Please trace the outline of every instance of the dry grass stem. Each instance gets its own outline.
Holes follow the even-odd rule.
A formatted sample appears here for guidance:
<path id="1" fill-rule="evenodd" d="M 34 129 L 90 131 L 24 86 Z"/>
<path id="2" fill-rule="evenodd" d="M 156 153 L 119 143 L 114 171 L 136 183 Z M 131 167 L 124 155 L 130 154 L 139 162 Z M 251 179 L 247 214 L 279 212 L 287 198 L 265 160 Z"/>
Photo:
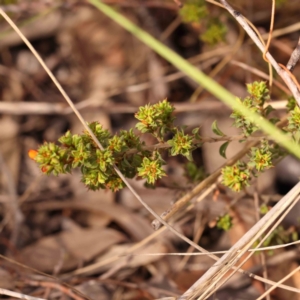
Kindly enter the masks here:
<path id="1" fill-rule="evenodd" d="M 18 299 L 33 300 L 45 300 L 47 299 L 34 297 L 31 296 L 16 292 L 1 288 L 0 289 L 0 293 L 1 295 L 10 296 Z"/>
<path id="2" fill-rule="evenodd" d="M 259 297 L 258 299 L 257 297 L 257 300 L 261 300 L 267 296 L 282 283 L 288 279 L 295 274 L 295 273 L 300 271 L 300 267 L 299 265 L 296 269 L 291 272 L 286 276 L 279 281 L 278 281 L 276 285 L 273 286 Z"/>
<path id="3" fill-rule="evenodd" d="M 264 46 L 255 32 L 250 26 L 246 20 L 242 15 L 241 13 L 235 10 L 229 5 L 227 1 L 223 0 L 220 0 L 224 6 L 237 21 L 244 29 L 248 34 L 251 39 L 252 39 L 259 49 L 263 52 L 265 51 L 265 46 Z M 295 98 L 298 104 L 300 104 L 300 92 L 297 87 L 297 86 L 294 81 L 286 70 L 282 69 L 275 59 L 273 57 L 268 51 L 265 56 L 272 65 L 276 71 L 287 85 L 290 90 Z"/>
<path id="4" fill-rule="evenodd" d="M 300 192 L 300 183 L 299 183 L 285 196 L 263 217 L 234 245 L 231 247 L 230 251 L 219 260 L 195 283 L 178 299 L 183 300 L 192 299 L 200 295 L 207 295 L 210 291 L 215 289 L 215 283 L 219 281 L 228 271 L 243 255 L 253 244 L 283 212 L 287 210 L 295 200 Z"/>

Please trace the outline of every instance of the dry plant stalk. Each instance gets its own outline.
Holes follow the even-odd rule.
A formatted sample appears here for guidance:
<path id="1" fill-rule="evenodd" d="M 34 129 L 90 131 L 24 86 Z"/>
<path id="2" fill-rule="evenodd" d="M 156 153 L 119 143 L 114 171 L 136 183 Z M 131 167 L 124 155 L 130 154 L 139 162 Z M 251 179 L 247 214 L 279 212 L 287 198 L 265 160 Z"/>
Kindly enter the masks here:
<path id="1" fill-rule="evenodd" d="M 216 280 L 220 280 L 228 271 L 228 270 L 234 266 L 243 255 L 253 244 L 271 225 L 280 215 L 288 209 L 298 196 L 300 192 L 300 183 L 299 183 L 285 196 L 262 218 L 234 245 L 230 249 L 226 254 L 221 257 L 203 276 L 178 299 L 181 300 L 193 299 L 200 294 L 206 293 L 212 289 L 215 289 Z M 207 299 L 201 297 L 198 299 Z"/>
<path id="2" fill-rule="evenodd" d="M 13 297 L 18 299 L 33 300 L 47 300 L 44 298 L 40 298 L 34 297 L 20 293 L 12 291 L 6 289 L 0 288 L 0 295 L 4 295 Z"/>
<path id="3" fill-rule="evenodd" d="M 256 224 L 230 249 L 228 253 L 221 258 L 190 288 L 178 299 L 182 300 L 193 299 L 198 296 L 201 295 L 198 299 L 205 299 L 220 286 L 227 280 L 225 279 L 220 285 L 220 282 L 229 269 L 233 267 L 243 255 L 253 244 L 268 228 L 279 216 L 292 207 L 293 203 L 296 203 L 295 199 L 300 194 L 300 183 L 299 183 L 285 196 Z M 298 104 L 300 105 L 300 92 L 298 88 L 299 84 L 295 79 L 290 72 L 299 60 L 300 58 L 300 49 L 299 42 L 297 47 L 294 51 L 290 60 L 287 68 L 282 68 L 275 60 L 270 53 L 266 51 L 266 47 L 261 42 L 256 34 L 242 15 L 228 4 L 226 0 L 220 0 L 223 5 L 234 17 L 238 21 L 262 52 L 264 57 L 269 61 L 288 86 L 295 98 Z M 239 269 L 244 262 L 237 267 Z"/>
<path id="4" fill-rule="evenodd" d="M 226 0 L 220 0 L 223 5 L 244 29 L 252 40 L 262 52 L 263 54 L 265 51 L 265 46 L 264 46 L 255 32 L 249 25 L 245 18 L 243 17 L 241 13 L 235 10 L 230 6 Z M 265 55 L 267 59 L 272 65 L 276 71 L 278 73 L 289 88 L 297 102 L 299 106 L 300 104 L 300 92 L 297 86 L 297 85 L 291 77 L 289 72 L 282 68 L 268 51 Z"/>

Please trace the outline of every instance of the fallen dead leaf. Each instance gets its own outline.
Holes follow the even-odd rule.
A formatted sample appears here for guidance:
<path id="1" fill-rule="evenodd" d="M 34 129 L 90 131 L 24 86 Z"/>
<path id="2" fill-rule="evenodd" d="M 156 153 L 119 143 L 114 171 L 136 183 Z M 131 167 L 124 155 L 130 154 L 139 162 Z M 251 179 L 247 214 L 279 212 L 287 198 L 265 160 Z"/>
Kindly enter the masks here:
<path id="1" fill-rule="evenodd" d="M 37 242 L 25 248 L 21 251 L 22 262 L 24 262 L 29 266 L 45 272 L 53 272 L 54 268 L 59 265 L 61 266 L 60 270 L 63 271 L 69 270 L 76 267 L 80 264 L 91 260 L 97 255 L 113 245 L 126 240 L 125 236 L 119 232 L 112 229 L 78 229 L 73 231 L 67 231 L 54 235 L 42 238 Z"/>
<path id="2" fill-rule="evenodd" d="M 113 220 L 115 222 L 135 240 L 141 240 L 150 235 L 153 231 L 149 221 L 138 214 L 132 212 L 126 208 L 122 207 L 121 205 L 108 203 L 100 199 L 97 201 L 89 201 L 88 199 L 84 199 L 84 201 L 80 200 L 59 202 L 61 201 L 49 201 L 35 204 L 32 208 L 35 210 L 58 210 L 62 209 L 69 208 L 73 210 L 83 210 L 92 212 L 96 214 L 99 213 L 104 213 L 110 216 Z"/>

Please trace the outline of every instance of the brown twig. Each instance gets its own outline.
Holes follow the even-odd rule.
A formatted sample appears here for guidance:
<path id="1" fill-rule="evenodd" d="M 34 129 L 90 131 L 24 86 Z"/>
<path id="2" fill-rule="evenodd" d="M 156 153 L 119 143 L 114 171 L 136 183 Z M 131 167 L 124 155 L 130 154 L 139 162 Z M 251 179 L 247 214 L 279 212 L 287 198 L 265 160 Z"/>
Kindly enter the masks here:
<path id="1" fill-rule="evenodd" d="M 38 270 L 23 264 L 5 256 L 1 254 L 0 253 L 0 258 L 12 264 L 20 267 L 30 271 L 34 273 L 36 273 L 48 278 L 50 278 L 58 282 L 60 286 L 64 286 L 69 289 L 72 290 L 83 297 L 82 299 L 91 300 L 90 298 L 84 295 L 79 291 L 74 288 L 70 285 L 64 282 L 60 281 L 57 277 L 50 275 Z"/>
<path id="2" fill-rule="evenodd" d="M 263 135 L 261 136 L 251 136 L 246 138 L 244 135 L 235 135 L 237 136 L 232 136 L 212 137 L 202 137 L 201 136 L 199 140 L 194 140 L 192 144 L 196 145 L 200 143 L 210 143 L 221 142 L 228 141 L 226 142 L 237 141 L 247 139 L 247 141 L 260 141 L 263 139 L 271 139 L 271 137 Z M 154 145 L 146 146 L 142 147 L 141 150 L 146 151 L 153 151 L 161 149 L 167 149 L 171 148 L 171 145 L 167 143 L 160 143 Z M 139 152 L 141 151 L 136 149 L 131 149 L 126 152 L 127 155 L 132 154 Z"/>
<path id="3" fill-rule="evenodd" d="M 70 114 L 68 107 L 62 103 L 33 102 L 5 102 L 0 101 L 0 113 L 8 114 L 13 115 L 46 115 L 59 114 L 66 115 Z M 196 111 L 207 114 L 210 110 L 217 113 L 227 113 L 231 111 L 226 105 L 211 98 L 205 98 L 207 99 L 198 103 L 191 104 L 187 103 L 176 103 L 172 104 L 175 108 L 177 113 Z M 133 114 L 139 110 L 139 106 L 125 104 L 107 103 L 100 104 L 96 103 L 94 99 L 87 99 L 76 104 L 77 110 L 90 109 L 101 108 L 101 112 L 102 111 L 108 114 Z"/>
<path id="4" fill-rule="evenodd" d="M 85 300 L 85 298 L 83 298 L 77 295 L 69 288 L 65 286 L 58 284 L 60 283 L 45 281 L 41 281 L 25 280 L 26 283 L 32 286 L 36 286 L 54 289 L 61 291 L 64 294 L 76 300 Z"/>
<path id="5" fill-rule="evenodd" d="M 296 78 L 287 67 L 281 64 L 279 64 L 290 76 L 290 77 L 293 81 L 297 87 L 300 92 L 300 85 L 297 80 Z"/>
<path id="6" fill-rule="evenodd" d="M 230 63 L 230 64 L 238 66 L 264 79 L 269 80 L 270 80 L 270 76 L 263 72 L 242 62 L 241 62 L 233 60 Z M 275 85 L 285 93 L 288 95 L 292 94 L 291 93 L 291 91 L 285 86 L 280 82 L 278 80 L 274 79 L 273 81 L 274 85 Z"/>
<path id="7" fill-rule="evenodd" d="M 31 300 L 45 300 L 47 299 L 34 297 L 27 295 L 25 295 L 25 294 L 12 291 L 6 289 L 0 288 L 0 295 L 4 295 L 9 296 L 20 299 Z"/>
<path id="8" fill-rule="evenodd" d="M 271 16 L 270 29 L 268 38 L 267 43 L 264 50 L 263 54 L 263 58 L 266 62 L 270 62 L 269 61 L 266 56 L 266 52 L 267 53 L 271 42 L 273 29 L 274 25 L 275 11 L 275 0 L 272 0 L 272 11 Z"/>

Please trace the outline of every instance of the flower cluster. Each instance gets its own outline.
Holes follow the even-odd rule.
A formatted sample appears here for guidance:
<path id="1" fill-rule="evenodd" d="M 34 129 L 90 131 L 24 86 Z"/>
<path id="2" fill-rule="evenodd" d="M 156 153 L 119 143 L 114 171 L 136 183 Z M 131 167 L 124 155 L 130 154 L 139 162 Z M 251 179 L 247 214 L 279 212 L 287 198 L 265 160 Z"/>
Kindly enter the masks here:
<path id="1" fill-rule="evenodd" d="M 82 175 L 82 182 L 91 190 L 104 189 L 109 189 L 116 191 L 124 187 L 124 184 L 115 171 L 116 166 L 126 178 L 132 178 L 137 176 L 146 180 L 148 186 L 155 186 L 156 181 L 167 174 L 162 167 L 165 163 L 161 155 L 166 149 L 171 156 L 181 155 L 187 158 L 190 163 L 187 172 L 192 179 L 203 178 L 203 171 L 199 172 L 192 162 L 192 151 L 201 146 L 206 140 L 199 135 L 199 128 L 193 129 L 191 133 L 186 133 L 183 128 L 174 127 L 174 108 L 166 99 L 158 103 L 141 107 L 135 116 L 138 121 L 136 128 L 140 132 L 121 130 L 118 134 L 112 135 L 97 122 L 93 122 L 88 125 L 96 137 L 102 144 L 103 150 L 99 149 L 87 131 L 80 135 L 74 134 L 68 131 L 58 140 L 59 144 L 47 142 L 40 146 L 38 150 L 30 150 L 28 155 L 38 163 L 43 173 L 56 175 L 64 173 L 70 173 L 75 168 L 80 168 Z M 234 165 L 225 167 L 222 171 L 224 185 L 237 192 L 248 186 L 251 178 L 272 167 L 274 160 L 284 154 L 283 150 L 277 145 L 263 137 L 258 146 L 252 148 L 246 161 L 240 161 Z M 265 103 L 269 98 L 269 92 L 265 82 L 255 82 L 246 86 L 250 95 L 243 100 L 237 99 L 245 106 L 267 118 L 272 108 L 269 106 L 265 107 Z M 297 105 L 292 108 L 292 99 L 289 106 L 291 110 L 288 125 L 284 129 L 295 141 L 300 142 L 300 110 Z M 234 119 L 234 125 L 244 133 L 240 141 L 245 141 L 249 135 L 259 129 L 252 121 L 245 118 L 239 113 L 235 111 L 231 115 Z M 215 120 L 212 125 L 212 131 L 226 141 L 220 148 L 220 155 L 226 158 L 226 148 L 232 140 L 221 131 Z M 146 146 L 140 139 L 141 134 L 150 134 L 157 139 L 158 145 Z"/>
<path id="2" fill-rule="evenodd" d="M 228 187 L 235 191 L 239 191 L 249 185 L 249 181 L 251 177 L 250 172 L 247 167 L 246 163 L 242 162 L 239 161 L 238 163 L 232 166 L 226 166 L 226 167 L 222 169 L 223 180 L 223 184 Z"/>
<path id="3" fill-rule="evenodd" d="M 165 134 L 173 130 L 173 123 L 174 119 L 173 114 L 174 108 L 166 99 L 154 105 L 147 105 L 140 107 L 138 112 L 134 115 L 140 122 L 135 127 L 143 133 L 150 133 L 157 137 L 157 138 L 162 140 Z"/>
<path id="4" fill-rule="evenodd" d="M 299 238 L 296 228 L 293 226 L 287 229 L 286 229 L 282 226 L 278 226 L 278 227 L 274 229 L 271 233 L 262 244 L 261 247 L 267 247 L 275 245 L 280 245 L 288 243 L 297 241 Z M 257 247 L 260 241 L 256 241 L 253 246 L 253 248 Z M 273 254 L 273 250 L 269 250 L 267 253 L 271 256 Z"/>
<path id="5" fill-rule="evenodd" d="M 103 150 L 98 149 L 88 132 L 84 132 L 81 136 L 76 134 L 72 135 L 69 131 L 58 140 L 61 145 L 56 145 L 52 143 L 45 142 L 36 152 L 30 151 L 32 157 L 39 165 L 43 173 L 56 175 L 64 173 L 70 173 L 73 168 L 80 168 L 82 175 L 82 181 L 88 188 L 93 190 L 109 188 L 114 191 L 118 190 L 125 186 L 114 170 L 114 165 L 117 165 L 124 174 L 128 177 L 134 177 L 142 161 L 142 157 L 141 153 L 137 153 L 127 156 L 126 154 L 128 149 L 135 149 L 138 151 L 142 146 L 140 139 L 134 134 L 132 130 L 128 131 L 122 131 L 117 135 L 113 136 L 96 121 L 88 125 L 92 131 L 102 144 L 105 149 Z"/>
<path id="6" fill-rule="evenodd" d="M 244 99 L 236 99 L 241 103 L 247 108 L 251 111 L 260 114 L 264 117 L 267 117 L 272 110 L 271 106 L 264 107 L 265 102 L 269 99 L 269 90 L 268 90 L 265 82 L 257 82 L 257 81 L 251 84 L 247 84 L 247 89 L 249 96 Z M 245 136 L 249 136 L 250 135 L 259 129 L 255 123 L 253 123 L 251 119 L 244 117 L 241 113 L 237 111 L 233 111 L 230 117 L 234 119 L 234 127 L 241 128 Z"/>
<path id="7" fill-rule="evenodd" d="M 204 18 L 208 16 L 209 13 L 206 5 L 205 0 L 188 0 L 182 8 L 181 7 L 180 14 L 183 17 L 183 21 L 188 23 L 191 22 L 197 22 Z"/>
<path id="8" fill-rule="evenodd" d="M 159 151 L 154 147 L 152 151 L 146 150 L 145 146 L 138 135 L 132 129 L 128 131 L 122 130 L 117 134 L 113 136 L 97 122 L 93 122 L 88 125 L 96 137 L 101 143 L 105 150 L 100 150 L 87 131 L 80 135 L 74 134 L 69 131 L 59 138 L 59 145 L 47 142 L 40 146 L 38 150 L 30 150 L 28 155 L 38 163 L 42 172 L 46 174 L 52 174 L 56 175 L 64 173 L 71 173 L 72 169 L 80 168 L 82 175 L 82 181 L 90 190 L 105 189 L 109 189 L 116 191 L 124 187 L 124 184 L 115 171 L 116 166 L 128 178 L 132 178 L 138 176 L 146 180 L 148 185 L 154 185 L 156 181 L 166 175 L 163 169 L 164 162 Z M 174 127 L 173 123 L 174 119 L 173 113 L 174 107 L 166 100 L 153 105 L 147 105 L 139 109 L 135 116 L 140 121 L 135 127 L 142 133 L 152 134 L 156 138 L 159 143 L 164 143 L 170 150 L 171 155 L 182 155 L 191 159 L 191 153 L 194 149 L 193 142 L 193 137 L 188 135 Z M 173 138 L 164 142 L 166 135 L 172 133 Z"/>
<path id="9" fill-rule="evenodd" d="M 217 219 L 217 228 L 227 231 L 232 228 L 233 224 L 233 222 L 232 224 L 233 218 L 228 214 L 226 214 L 222 216 Z"/>
<path id="10" fill-rule="evenodd" d="M 282 153 L 279 147 L 273 143 L 263 138 L 259 146 L 252 148 L 248 156 L 247 162 L 239 162 L 232 166 L 225 167 L 222 172 L 223 176 L 223 184 L 234 191 L 238 192 L 248 186 L 249 186 L 249 182 L 252 176 L 257 176 L 259 172 L 261 172 L 273 167 L 273 161 Z M 238 99 L 242 104 L 250 110 L 259 114 L 263 117 L 268 118 L 269 114 L 273 109 L 270 105 L 264 106 L 269 99 L 269 91 L 265 82 L 254 82 L 251 84 L 247 84 L 247 90 L 249 94 L 245 99 Z M 234 120 L 234 126 L 241 129 L 246 140 L 248 136 L 259 130 L 258 126 L 249 119 L 246 118 L 237 111 L 233 111 L 231 116 Z M 228 142 L 221 146 L 220 150 L 220 154 L 224 154 L 228 145 Z M 269 118 L 269 121 L 274 123 L 278 120 Z M 217 134 L 219 130 L 215 128 L 214 132 Z"/>
<path id="11" fill-rule="evenodd" d="M 180 154 L 186 157 L 191 161 L 192 159 L 192 152 L 195 148 L 194 144 L 193 146 L 193 141 L 194 137 L 186 134 L 184 134 L 183 130 L 176 130 L 176 133 L 172 139 L 168 141 L 168 144 L 171 145 L 170 152 L 171 156 L 175 156 Z"/>

